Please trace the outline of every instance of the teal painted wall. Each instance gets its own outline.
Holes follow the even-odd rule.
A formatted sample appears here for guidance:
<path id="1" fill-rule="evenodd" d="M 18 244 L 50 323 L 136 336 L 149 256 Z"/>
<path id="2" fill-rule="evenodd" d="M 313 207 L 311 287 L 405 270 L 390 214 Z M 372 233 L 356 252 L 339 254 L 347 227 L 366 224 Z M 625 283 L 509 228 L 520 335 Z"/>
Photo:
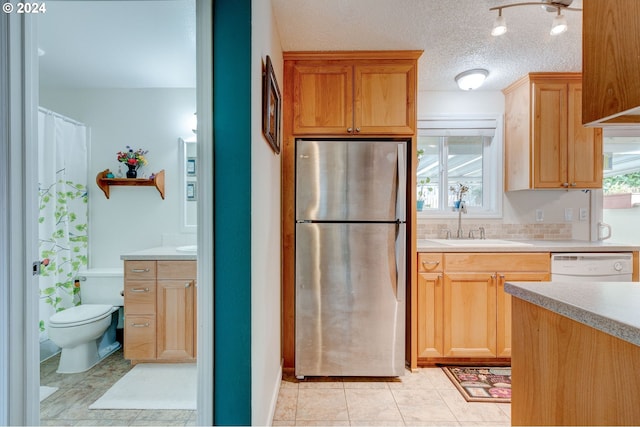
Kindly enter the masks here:
<path id="1" fill-rule="evenodd" d="M 214 424 L 219 425 L 251 425 L 251 181 L 251 0 L 215 0 L 213 21 L 214 97 L 214 210 L 215 214 L 214 227 L 215 330 L 214 383 Z"/>

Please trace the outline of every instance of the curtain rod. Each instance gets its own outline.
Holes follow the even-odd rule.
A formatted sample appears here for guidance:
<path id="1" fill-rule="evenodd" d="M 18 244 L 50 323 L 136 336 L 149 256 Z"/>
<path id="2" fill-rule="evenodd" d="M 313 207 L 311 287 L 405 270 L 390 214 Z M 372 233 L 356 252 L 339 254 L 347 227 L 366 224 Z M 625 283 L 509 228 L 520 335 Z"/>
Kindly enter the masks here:
<path id="1" fill-rule="evenodd" d="M 38 107 L 39 112 L 41 112 L 44 114 L 51 115 L 62 120 L 75 125 L 87 127 L 86 124 L 80 122 L 72 119 L 63 115 L 47 109 L 42 107 Z"/>

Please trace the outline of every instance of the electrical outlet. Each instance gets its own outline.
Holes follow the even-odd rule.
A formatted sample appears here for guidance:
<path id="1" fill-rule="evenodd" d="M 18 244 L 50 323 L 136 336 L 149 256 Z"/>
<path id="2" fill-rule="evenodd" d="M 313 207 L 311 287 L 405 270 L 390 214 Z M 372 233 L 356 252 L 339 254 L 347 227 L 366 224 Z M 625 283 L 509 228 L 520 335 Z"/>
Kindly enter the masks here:
<path id="1" fill-rule="evenodd" d="M 536 221 L 540 222 L 543 221 L 544 221 L 544 213 L 542 209 L 536 209 L 535 213 L 536 217 Z"/>
<path id="2" fill-rule="evenodd" d="M 580 221 L 584 221 L 588 220 L 588 209 L 586 208 L 580 208 L 579 213 L 579 219 Z"/>
<path id="3" fill-rule="evenodd" d="M 573 219 L 573 209 L 571 208 L 565 208 L 565 221 L 572 221 Z"/>

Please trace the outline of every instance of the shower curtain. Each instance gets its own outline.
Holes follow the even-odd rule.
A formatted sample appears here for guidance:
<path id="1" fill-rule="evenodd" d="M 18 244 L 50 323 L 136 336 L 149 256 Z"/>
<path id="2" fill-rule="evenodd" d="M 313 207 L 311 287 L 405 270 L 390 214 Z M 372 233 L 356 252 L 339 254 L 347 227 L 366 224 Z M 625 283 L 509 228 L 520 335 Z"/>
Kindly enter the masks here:
<path id="1" fill-rule="evenodd" d="M 39 310 L 40 318 L 40 343 L 48 339 L 46 328 L 47 320 L 54 313 L 79 304 L 79 284 L 75 282 L 78 270 L 87 265 L 87 165 L 88 161 L 87 142 L 87 126 L 53 112 L 40 108 L 38 113 L 39 227 L 39 251 L 41 266 L 41 272 L 39 280 L 40 298 Z"/>

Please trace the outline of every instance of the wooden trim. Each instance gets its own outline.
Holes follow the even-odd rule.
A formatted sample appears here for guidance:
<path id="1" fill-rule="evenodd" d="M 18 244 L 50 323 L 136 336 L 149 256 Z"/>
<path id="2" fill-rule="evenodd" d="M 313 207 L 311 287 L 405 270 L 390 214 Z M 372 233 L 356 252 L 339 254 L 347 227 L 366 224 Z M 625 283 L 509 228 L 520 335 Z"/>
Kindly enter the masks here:
<path id="1" fill-rule="evenodd" d="M 373 60 L 383 59 L 396 60 L 408 59 L 415 60 L 419 59 L 423 52 L 422 50 L 388 50 L 384 51 L 293 51 L 283 52 L 284 61 L 295 60 Z"/>

